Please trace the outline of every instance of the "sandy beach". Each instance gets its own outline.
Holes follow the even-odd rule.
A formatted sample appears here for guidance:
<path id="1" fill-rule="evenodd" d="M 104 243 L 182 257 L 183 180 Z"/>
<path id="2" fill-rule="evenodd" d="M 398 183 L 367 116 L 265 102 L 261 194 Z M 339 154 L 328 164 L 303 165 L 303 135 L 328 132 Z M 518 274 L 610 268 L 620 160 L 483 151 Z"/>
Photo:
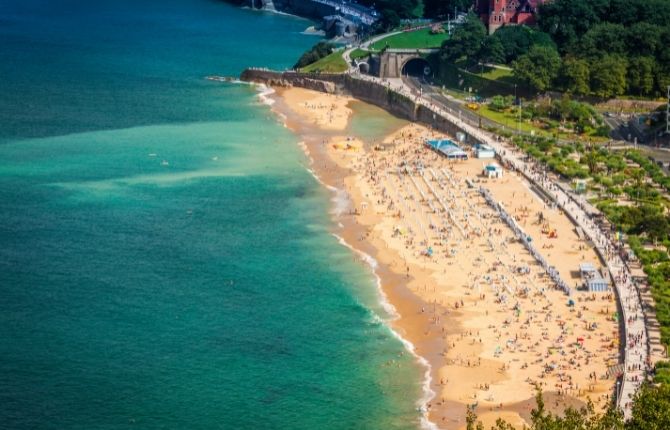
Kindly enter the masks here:
<path id="1" fill-rule="evenodd" d="M 325 184 L 346 191 L 348 206 L 335 214 L 334 232 L 355 248 L 374 257 L 379 263 L 378 271 L 384 292 L 400 317 L 391 322 L 392 328 L 413 344 L 418 355 L 428 360 L 433 396 L 425 405 L 426 417 L 441 429 L 465 429 L 466 405 L 472 405 L 487 428 L 500 416 L 520 428 L 529 418 L 537 387 L 543 390 L 547 407 L 559 412 L 569 405 L 580 406 L 590 398 L 599 410 L 607 404 L 615 382 L 607 369 L 617 363 L 619 349 L 615 299 L 612 292 L 591 293 L 574 289 L 580 282 L 579 263 L 592 263 L 598 270 L 603 266 L 591 246 L 583 240 L 567 216 L 544 201 L 520 176 L 503 168 L 503 178 L 487 178 L 481 173 L 490 160 L 476 159 L 472 153 L 466 161 L 451 161 L 424 145 L 427 139 L 449 138 L 418 124 L 408 124 L 377 142 L 367 142 L 345 133 L 352 114 L 349 97 L 323 94 L 295 88 L 276 90 L 274 109 L 286 117 L 287 126 L 299 135 L 312 162 L 310 167 Z M 547 262 L 557 270 L 562 280 L 573 290 L 568 297 L 549 276 L 484 195 L 484 191 L 504 207 Z"/>

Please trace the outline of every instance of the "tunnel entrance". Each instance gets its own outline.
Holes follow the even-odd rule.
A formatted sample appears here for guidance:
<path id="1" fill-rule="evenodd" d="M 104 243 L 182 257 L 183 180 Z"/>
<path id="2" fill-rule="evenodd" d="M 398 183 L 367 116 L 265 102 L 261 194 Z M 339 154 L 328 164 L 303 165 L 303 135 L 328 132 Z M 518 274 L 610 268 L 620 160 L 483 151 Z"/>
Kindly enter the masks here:
<path id="1" fill-rule="evenodd" d="M 408 60 L 403 66 L 402 69 L 402 76 L 422 77 L 426 77 L 431 74 L 431 68 L 429 63 L 425 59 L 421 58 L 416 58 Z"/>
<path id="2" fill-rule="evenodd" d="M 367 74 L 369 73 L 369 64 L 365 62 L 361 62 L 357 65 L 360 73 Z"/>

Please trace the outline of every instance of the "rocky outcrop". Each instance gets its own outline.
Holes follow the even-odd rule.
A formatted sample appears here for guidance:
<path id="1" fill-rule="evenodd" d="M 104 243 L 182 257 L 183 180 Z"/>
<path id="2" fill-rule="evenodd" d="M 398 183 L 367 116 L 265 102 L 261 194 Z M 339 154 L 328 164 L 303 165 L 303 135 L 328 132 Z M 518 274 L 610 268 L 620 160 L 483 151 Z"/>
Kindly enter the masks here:
<path id="1" fill-rule="evenodd" d="M 270 86 L 281 87 L 298 87 L 321 92 L 333 94 L 338 93 L 338 86 L 336 82 L 319 79 L 315 79 L 309 75 L 305 74 L 289 73 L 282 73 L 260 69 L 247 69 L 240 75 L 240 80 L 247 82 L 263 83 Z"/>

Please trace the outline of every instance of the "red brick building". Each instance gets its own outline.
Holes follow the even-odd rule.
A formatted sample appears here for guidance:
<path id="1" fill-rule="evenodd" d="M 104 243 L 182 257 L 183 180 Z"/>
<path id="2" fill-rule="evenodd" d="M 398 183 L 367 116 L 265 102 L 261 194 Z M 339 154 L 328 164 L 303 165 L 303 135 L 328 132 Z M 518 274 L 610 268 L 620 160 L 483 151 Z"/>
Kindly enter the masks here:
<path id="1" fill-rule="evenodd" d="M 536 21 L 535 17 L 539 6 L 549 0 L 477 0 L 477 12 L 488 28 L 489 34 L 493 33 L 500 27 L 504 25 L 519 25 L 523 24 L 530 25 L 534 25 Z"/>

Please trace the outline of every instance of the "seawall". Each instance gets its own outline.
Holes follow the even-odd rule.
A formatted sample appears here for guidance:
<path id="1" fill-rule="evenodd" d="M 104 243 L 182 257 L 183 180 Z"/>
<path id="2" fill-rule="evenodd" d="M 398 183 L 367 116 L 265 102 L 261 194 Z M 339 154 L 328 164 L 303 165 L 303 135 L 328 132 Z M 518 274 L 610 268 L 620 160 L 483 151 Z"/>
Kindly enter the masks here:
<path id="1" fill-rule="evenodd" d="M 322 92 L 348 94 L 358 99 L 377 106 L 398 117 L 412 121 L 422 123 L 439 131 L 454 136 L 458 133 L 463 133 L 466 137 L 466 143 L 473 145 L 481 142 L 476 138 L 432 108 L 418 103 L 411 98 L 398 92 L 386 85 L 376 82 L 354 77 L 346 74 L 311 74 L 288 71 L 284 72 L 250 68 L 243 71 L 240 77 L 242 81 L 261 83 L 273 86 L 294 86 Z"/>

